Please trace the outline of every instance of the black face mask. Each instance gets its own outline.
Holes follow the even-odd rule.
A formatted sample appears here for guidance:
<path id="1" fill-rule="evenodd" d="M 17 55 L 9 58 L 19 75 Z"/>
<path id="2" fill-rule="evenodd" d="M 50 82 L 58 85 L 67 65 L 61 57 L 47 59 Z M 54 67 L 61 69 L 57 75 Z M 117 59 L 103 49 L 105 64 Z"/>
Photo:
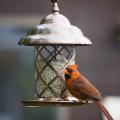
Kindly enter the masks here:
<path id="1" fill-rule="evenodd" d="M 69 74 L 65 74 L 65 79 L 70 79 L 71 77 L 71 75 Z"/>

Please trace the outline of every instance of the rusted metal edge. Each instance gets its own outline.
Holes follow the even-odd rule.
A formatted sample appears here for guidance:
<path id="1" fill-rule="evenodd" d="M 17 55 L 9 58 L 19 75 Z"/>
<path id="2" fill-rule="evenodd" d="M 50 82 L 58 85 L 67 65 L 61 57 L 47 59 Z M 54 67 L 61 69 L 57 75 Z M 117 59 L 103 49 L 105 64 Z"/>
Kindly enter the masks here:
<path id="1" fill-rule="evenodd" d="M 33 99 L 29 100 L 22 100 L 21 102 L 23 106 L 28 107 L 33 107 L 48 106 L 62 107 L 66 107 L 79 106 L 88 105 L 92 103 L 92 101 L 51 101 L 47 100 L 49 101 L 45 100 L 47 101 L 42 101 L 38 99 Z"/>

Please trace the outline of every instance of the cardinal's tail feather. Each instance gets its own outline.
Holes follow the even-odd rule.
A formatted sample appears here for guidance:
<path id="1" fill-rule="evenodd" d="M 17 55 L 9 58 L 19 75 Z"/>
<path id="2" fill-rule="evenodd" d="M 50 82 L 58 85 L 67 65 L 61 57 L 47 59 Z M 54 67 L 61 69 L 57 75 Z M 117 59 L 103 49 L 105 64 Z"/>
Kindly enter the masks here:
<path id="1" fill-rule="evenodd" d="M 107 110 L 102 104 L 100 101 L 97 101 L 95 102 L 97 106 L 100 110 L 103 114 L 104 112 L 104 114 L 107 118 L 109 120 L 113 120 L 112 116 L 110 114 Z"/>

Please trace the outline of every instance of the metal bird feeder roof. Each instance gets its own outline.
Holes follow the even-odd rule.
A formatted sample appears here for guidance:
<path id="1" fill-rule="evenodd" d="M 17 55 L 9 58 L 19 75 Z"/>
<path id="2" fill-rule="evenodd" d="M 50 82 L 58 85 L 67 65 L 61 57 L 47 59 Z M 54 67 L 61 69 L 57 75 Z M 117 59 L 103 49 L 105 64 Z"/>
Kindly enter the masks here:
<path id="1" fill-rule="evenodd" d="M 82 46 L 92 45 L 91 41 L 86 37 L 83 34 L 81 30 L 77 27 L 73 25 L 71 25 L 70 21 L 64 16 L 60 14 L 59 15 L 59 10 L 55 1 L 57 1 L 58 0 L 53 0 L 54 2 L 53 1 L 55 7 L 53 7 L 53 13 L 42 19 L 39 25 L 37 25 L 33 28 L 28 31 L 27 37 L 22 38 L 19 42 L 20 45 L 52 45 L 78 45 Z M 57 10 L 54 10 L 55 9 Z"/>
<path id="2" fill-rule="evenodd" d="M 35 62 L 34 60 L 35 66 L 35 97 L 31 100 L 23 100 L 22 103 L 25 106 L 34 106 L 49 105 L 64 106 L 83 105 L 89 103 L 88 101 L 81 101 L 71 96 L 69 92 L 67 90 L 65 86 L 65 81 L 63 73 L 59 73 L 62 71 L 70 64 L 75 64 L 75 50 L 74 46 L 88 46 L 93 44 L 91 42 L 87 37 L 86 38 L 78 27 L 72 25 L 66 17 L 60 14 L 59 13 L 58 3 L 57 5 L 58 0 L 51 0 L 53 3 L 52 14 L 51 14 L 46 17 L 42 19 L 39 25 L 37 25 L 28 31 L 27 36 L 22 38 L 18 43 L 19 45 L 34 46 L 35 50 Z"/>

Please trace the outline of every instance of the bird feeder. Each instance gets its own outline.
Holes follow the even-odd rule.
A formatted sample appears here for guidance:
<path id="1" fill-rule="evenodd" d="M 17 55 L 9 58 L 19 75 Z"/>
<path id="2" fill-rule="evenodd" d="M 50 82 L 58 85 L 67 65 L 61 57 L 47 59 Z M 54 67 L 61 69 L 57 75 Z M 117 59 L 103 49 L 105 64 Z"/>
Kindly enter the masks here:
<path id="1" fill-rule="evenodd" d="M 75 64 L 75 54 L 76 56 L 75 46 L 88 46 L 92 44 L 90 40 L 86 37 L 83 34 L 79 28 L 75 26 L 71 25 L 71 24 L 67 18 L 59 13 L 58 2 L 58 0 L 50 0 L 53 4 L 52 10 L 52 14 L 49 15 L 42 19 L 39 25 L 37 25 L 28 31 L 27 36 L 22 38 L 19 42 L 18 45 L 34 46 L 34 54 L 35 80 L 35 95 L 33 99 L 29 100 L 23 100 L 22 103 L 25 106 L 35 106 L 50 105 L 63 106 L 80 105 L 87 104 L 85 103 L 87 102 L 78 100 L 71 96 L 69 92 L 67 90 L 65 86 L 65 81 L 63 73 L 63 70 L 69 65 Z"/>

